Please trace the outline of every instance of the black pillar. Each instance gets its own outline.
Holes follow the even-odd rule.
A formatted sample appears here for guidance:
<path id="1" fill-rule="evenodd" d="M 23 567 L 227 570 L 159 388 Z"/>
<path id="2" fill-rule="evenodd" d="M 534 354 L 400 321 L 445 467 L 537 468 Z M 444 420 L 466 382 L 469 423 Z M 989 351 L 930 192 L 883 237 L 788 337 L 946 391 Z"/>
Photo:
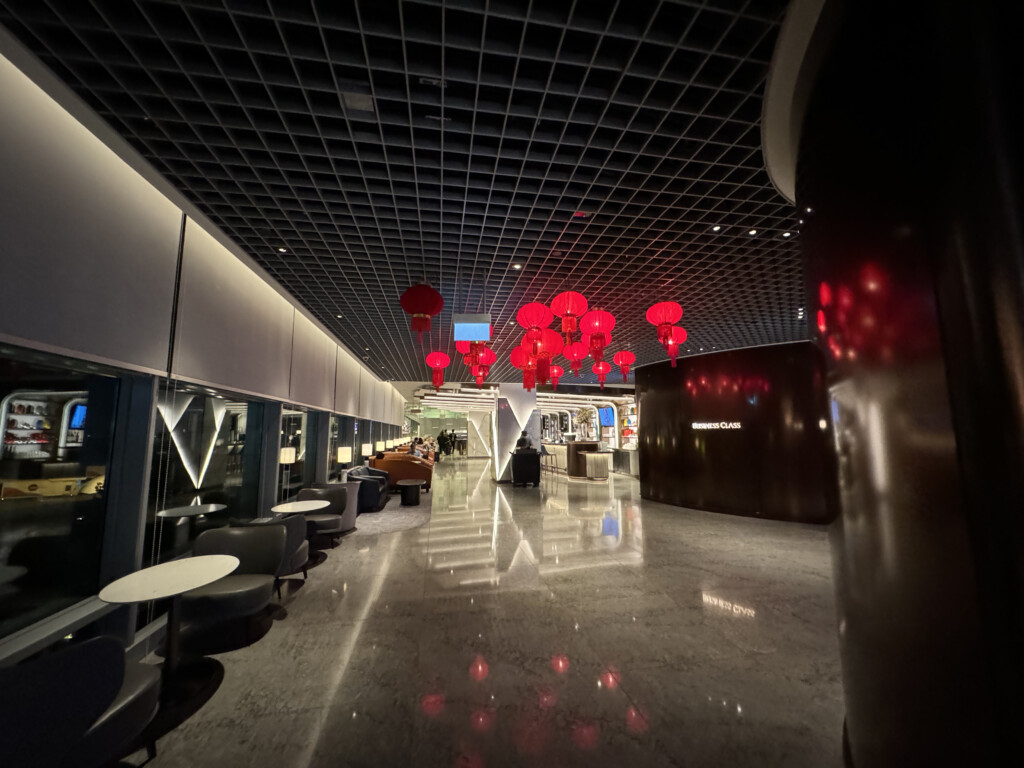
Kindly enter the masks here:
<path id="1" fill-rule="evenodd" d="M 1024 763 L 1024 635 L 1022 631 L 1022 535 L 1024 531 L 1024 260 L 1021 188 L 1021 68 L 1011 3 L 846 3 L 845 15 L 819 75 L 804 121 L 797 172 L 797 204 L 806 223 L 802 230 L 812 332 L 828 356 L 840 476 L 841 515 L 832 531 L 848 731 L 848 759 L 860 766 L 1018 765 Z"/>

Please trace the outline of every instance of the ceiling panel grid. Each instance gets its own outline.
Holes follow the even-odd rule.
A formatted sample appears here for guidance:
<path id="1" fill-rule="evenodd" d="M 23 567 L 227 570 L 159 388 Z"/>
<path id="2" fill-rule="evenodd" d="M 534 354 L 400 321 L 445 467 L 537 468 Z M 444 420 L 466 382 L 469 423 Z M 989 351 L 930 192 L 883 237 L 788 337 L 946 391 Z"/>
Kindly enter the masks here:
<path id="1" fill-rule="evenodd" d="M 758 144 L 763 84 L 785 3 L 780 0 L 688 2 L 645 0 L 452 1 L 402 0 L 273 3 L 260 0 L 0 0 L 0 20 L 383 379 L 424 379 L 426 346 L 456 355 L 450 339 L 452 311 L 492 311 L 499 357 L 492 379 L 515 379 L 506 357 L 522 333 L 511 322 L 519 305 L 572 287 L 619 318 L 613 349 L 632 348 L 640 364 L 664 358 L 643 313 L 649 303 L 672 298 L 683 304 L 689 354 L 805 338 L 797 213 L 770 185 Z M 423 348 L 417 344 L 397 300 L 404 288 L 426 278 L 447 302 Z M 447 380 L 468 380 L 462 365 L 452 365 Z"/>

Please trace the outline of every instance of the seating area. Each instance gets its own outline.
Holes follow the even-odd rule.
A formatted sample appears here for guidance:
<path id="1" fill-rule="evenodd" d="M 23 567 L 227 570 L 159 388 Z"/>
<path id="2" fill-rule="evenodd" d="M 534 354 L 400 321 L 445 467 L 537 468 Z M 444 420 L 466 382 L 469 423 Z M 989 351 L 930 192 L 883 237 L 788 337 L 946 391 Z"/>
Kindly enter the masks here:
<path id="1" fill-rule="evenodd" d="M 434 462 L 430 459 L 416 457 L 406 452 L 384 452 L 384 458 L 370 458 L 370 467 L 387 472 L 389 476 L 389 488 L 393 491 L 398 490 L 398 483 L 402 480 L 423 480 L 425 484 L 423 490 L 430 491 Z"/>
<path id="2" fill-rule="evenodd" d="M 5 733 L 0 742 L 0 765 L 44 767 L 80 766 L 94 768 L 111 765 L 144 747 L 150 759 L 157 755 L 157 741 L 201 708 L 218 689 L 225 673 L 223 665 L 210 655 L 228 653 L 257 643 L 287 612 L 285 606 L 309 577 L 310 570 L 327 560 L 323 547 L 336 548 L 342 537 L 356 530 L 358 514 L 379 512 L 388 503 L 393 482 L 387 470 L 371 467 L 349 469 L 347 482 L 314 484 L 299 491 L 294 502 L 273 507 L 276 511 L 304 503 L 320 506 L 306 514 L 279 512 L 253 519 L 225 518 L 219 527 L 202 530 L 192 543 L 190 553 L 130 574 L 101 589 L 100 599 L 115 604 L 133 604 L 161 598 L 169 599 L 165 638 L 156 651 L 163 663 L 128 662 L 124 645 L 115 637 L 101 636 L 77 642 L 63 642 L 23 663 L 0 669 L 0 711 Z M 394 462 L 430 474 L 430 463 L 409 457 Z"/>

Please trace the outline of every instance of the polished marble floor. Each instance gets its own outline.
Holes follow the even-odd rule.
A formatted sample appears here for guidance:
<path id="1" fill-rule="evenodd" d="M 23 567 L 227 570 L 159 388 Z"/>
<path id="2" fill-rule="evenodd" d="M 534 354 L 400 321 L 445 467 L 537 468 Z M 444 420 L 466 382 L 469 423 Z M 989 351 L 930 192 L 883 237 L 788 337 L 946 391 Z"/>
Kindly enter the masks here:
<path id="1" fill-rule="evenodd" d="M 642 500 L 636 480 L 616 475 L 606 484 L 588 484 L 546 474 L 540 489 L 495 486 L 486 460 L 453 459 L 437 465 L 429 524 L 402 532 L 349 536 L 286 602 L 289 616 L 251 648 L 220 656 L 227 670 L 224 684 L 207 706 L 161 743 L 153 768 L 384 766 L 495 768 L 499 766 L 770 766 L 830 768 L 839 766 L 843 708 L 826 532 L 822 528 L 694 512 Z"/>

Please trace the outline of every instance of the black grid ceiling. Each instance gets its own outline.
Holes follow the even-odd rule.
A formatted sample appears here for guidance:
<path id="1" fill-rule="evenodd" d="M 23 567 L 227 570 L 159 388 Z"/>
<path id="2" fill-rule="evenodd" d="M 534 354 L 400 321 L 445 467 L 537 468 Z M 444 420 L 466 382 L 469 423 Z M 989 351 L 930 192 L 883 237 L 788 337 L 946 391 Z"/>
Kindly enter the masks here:
<path id="1" fill-rule="evenodd" d="M 384 379 L 423 380 L 428 372 L 397 297 L 410 284 L 427 278 L 446 298 L 428 344 L 453 356 L 447 379 L 468 380 L 450 339 L 452 311 L 492 312 L 499 358 L 491 380 L 518 380 L 506 357 L 522 333 L 510 320 L 525 301 L 549 301 L 559 290 L 576 289 L 618 317 L 613 349 L 632 348 L 639 364 L 665 359 L 643 314 L 650 302 L 672 299 L 683 304 L 688 354 L 806 338 L 796 213 L 770 186 L 759 149 L 761 94 L 785 2 L 621 0 L 390 0 L 270 2 L 266 0 L 0 0 L 0 19 L 159 169 Z"/>

